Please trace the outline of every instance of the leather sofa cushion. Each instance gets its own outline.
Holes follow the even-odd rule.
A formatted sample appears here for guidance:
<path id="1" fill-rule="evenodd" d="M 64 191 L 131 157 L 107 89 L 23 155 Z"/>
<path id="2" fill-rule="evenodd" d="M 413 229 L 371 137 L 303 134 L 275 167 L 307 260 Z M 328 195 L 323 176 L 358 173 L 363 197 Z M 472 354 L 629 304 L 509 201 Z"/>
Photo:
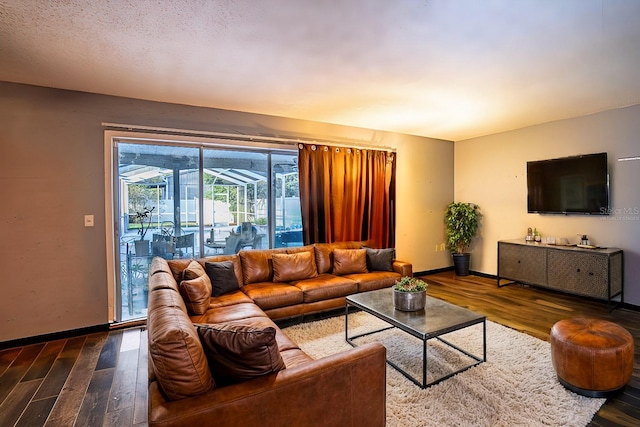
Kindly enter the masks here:
<path id="1" fill-rule="evenodd" d="M 197 261 L 193 260 L 189 264 L 183 271 L 182 276 L 182 280 L 189 280 L 194 279 L 206 274 L 204 267 Z"/>
<path id="2" fill-rule="evenodd" d="M 155 272 L 157 273 L 149 277 L 148 286 L 149 292 L 159 289 L 173 289 L 177 294 L 178 290 L 178 285 L 176 281 L 171 275 L 163 272 Z"/>
<path id="3" fill-rule="evenodd" d="M 172 272 L 170 268 L 166 262 L 160 257 L 154 257 L 151 262 L 149 270 L 149 275 L 151 276 L 157 273 L 161 272 L 165 272 L 171 274 L 172 274 Z"/>
<path id="4" fill-rule="evenodd" d="M 394 285 L 396 281 L 400 280 L 402 276 L 398 273 L 385 271 L 374 271 L 367 274 L 357 274 L 342 276 L 354 280 L 358 285 L 358 292 L 365 292 L 390 287 Z"/>
<path id="5" fill-rule="evenodd" d="M 248 251 L 241 251 L 240 255 L 242 267 L 243 281 L 243 285 L 260 282 L 270 281 L 271 273 L 271 263 L 268 252 L 261 250 L 252 250 Z"/>
<path id="6" fill-rule="evenodd" d="M 314 244 L 314 250 L 318 274 L 331 273 L 333 265 L 333 251 L 336 249 L 357 249 L 361 248 L 361 242 L 336 242 L 334 243 L 318 243 Z"/>
<path id="7" fill-rule="evenodd" d="M 395 248 L 379 249 L 366 248 L 366 253 L 367 267 L 369 271 L 394 271 L 393 266 L 393 261 L 395 258 Z"/>
<path id="8" fill-rule="evenodd" d="M 181 310 L 184 314 L 188 313 L 184 300 L 176 290 L 168 288 L 156 288 L 155 290 L 151 291 L 148 303 L 148 311 L 149 313 L 159 307 L 175 307 Z"/>
<path id="9" fill-rule="evenodd" d="M 234 261 L 221 261 L 219 262 L 205 262 L 205 271 L 211 282 L 212 288 L 212 296 L 217 297 L 226 293 L 234 291 L 239 289 L 239 286 L 237 278 L 235 274 L 234 265 Z"/>
<path id="10" fill-rule="evenodd" d="M 272 254 L 273 276 L 273 282 L 287 282 L 309 278 L 313 278 L 317 276 L 314 252 L 311 250 L 307 251 L 288 254 Z"/>
<path id="11" fill-rule="evenodd" d="M 269 319 L 265 313 L 254 302 L 248 302 L 231 305 L 218 307 L 218 308 L 208 310 L 205 314 L 190 316 L 192 323 L 204 323 L 208 324 L 227 323 L 251 318 L 255 319 L 259 318 L 264 319 Z"/>
<path id="12" fill-rule="evenodd" d="M 323 274 L 316 278 L 295 282 L 295 286 L 303 292 L 303 303 L 311 303 L 346 296 L 358 292 L 358 285 L 355 281 L 345 277 Z"/>
<path id="13" fill-rule="evenodd" d="M 189 314 L 203 314 L 207 311 L 212 293 L 212 285 L 207 274 L 204 274 L 196 278 L 189 280 L 184 280 L 179 283 L 179 291 L 184 301 Z"/>
<path id="14" fill-rule="evenodd" d="M 196 329 L 186 314 L 182 312 L 180 308 L 169 306 L 160 306 L 149 311 L 148 324 L 149 353 L 156 373 L 156 378 L 168 400 L 177 400 L 201 394 L 210 390 L 214 385 L 210 369 Z"/>
<path id="15" fill-rule="evenodd" d="M 303 302 L 303 294 L 301 290 L 296 287 L 289 284 L 269 282 L 263 282 L 259 283 L 253 283 L 245 286 L 243 290 L 261 309 L 266 310 L 274 308 L 299 304 Z"/>
<path id="16" fill-rule="evenodd" d="M 363 273 L 367 273 L 366 254 L 366 249 L 335 249 L 333 252 L 334 256 L 333 269 L 333 274 L 339 275 Z"/>
<path id="17" fill-rule="evenodd" d="M 202 343 L 213 376 L 217 385 L 227 385 L 240 382 L 279 371 L 286 367 L 278 348 L 276 340 L 276 328 L 271 326 L 264 327 L 251 325 L 221 324 L 196 324 L 195 326 Z"/>

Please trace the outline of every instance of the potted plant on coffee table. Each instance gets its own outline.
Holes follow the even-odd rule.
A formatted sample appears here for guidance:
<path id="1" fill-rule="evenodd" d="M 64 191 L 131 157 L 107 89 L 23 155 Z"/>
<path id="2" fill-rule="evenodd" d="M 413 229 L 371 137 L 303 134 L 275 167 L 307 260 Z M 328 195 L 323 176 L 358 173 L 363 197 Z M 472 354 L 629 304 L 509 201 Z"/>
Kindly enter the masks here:
<path id="1" fill-rule="evenodd" d="M 393 300 L 395 308 L 402 311 L 416 311 L 424 309 L 426 302 L 426 293 L 427 283 L 423 280 L 408 276 L 404 276 L 393 285 Z"/>
<path id="2" fill-rule="evenodd" d="M 455 273 L 458 276 L 466 276 L 469 274 L 470 257 L 468 250 L 473 238 L 476 234 L 479 226 L 479 220 L 481 215 L 479 207 L 475 204 L 459 202 L 450 203 L 445 212 L 446 238 L 448 247 L 452 253 Z"/>
<path id="3" fill-rule="evenodd" d="M 154 207 L 149 208 L 145 207 L 140 211 L 136 212 L 135 219 L 140 223 L 140 227 L 138 230 L 138 234 L 140 235 L 140 239 L 135 241 L 136 256 L 149 256 L 149 241 L 144 239 L 147 232 L 151 222 L 152 211 L 156 208 Z"/>

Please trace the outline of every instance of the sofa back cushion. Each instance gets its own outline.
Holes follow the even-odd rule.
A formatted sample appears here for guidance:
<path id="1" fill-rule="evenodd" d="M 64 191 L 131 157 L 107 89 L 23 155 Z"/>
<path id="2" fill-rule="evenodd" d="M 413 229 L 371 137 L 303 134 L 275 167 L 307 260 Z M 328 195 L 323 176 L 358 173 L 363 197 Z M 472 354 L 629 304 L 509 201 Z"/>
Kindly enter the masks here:
<path id="1" fill-rule="evenodd" d="M 333 253 L 334 257 L 333 274 L 337 275 L 354 274 L 367 273 L 366 254 L 366 249 L 335 249 Z"/>
<path id="2" fill-rule="evenodd" d="M 242 250 L 240 254 L 243 278 L 243 282 L 245 285 L 253 283 L 270 281 L 272 270 L 270 256 L 270 252 L 263 250 Z"/>
<path id="3" fill-rule="evenodd" d="M 361 248 L 361 242 L 350 241 L 350 242 L 320 243 L 313 244 L 318 274 L 331 273 L 333 266 L 333 249 L 357 249 Z"/>
<path id="4" fill-rule="evenodd" d="M 197 395 L 209 391 L 214 385 L 206 357 L 196 329 L 186 313 L 179 307 L 180 303 L 172 298 L 172 292 L 175 298 L 182 299 L 175 291 L 168 289 L 159 289 L 150 295 L 150 308 L 147 321 L 149 348 L 149 353 L 158 383 L 169 400 L 177 400 Z"/>
<path id="5" fill-rule="evenodd" d="M 315 256 L 313 250 L 308 250 L 300 252 L 288 254 L 272 254 L 273 276 L 273 282 L 287 282 L 317 277 L 317 270 L 315 260 Z"/>

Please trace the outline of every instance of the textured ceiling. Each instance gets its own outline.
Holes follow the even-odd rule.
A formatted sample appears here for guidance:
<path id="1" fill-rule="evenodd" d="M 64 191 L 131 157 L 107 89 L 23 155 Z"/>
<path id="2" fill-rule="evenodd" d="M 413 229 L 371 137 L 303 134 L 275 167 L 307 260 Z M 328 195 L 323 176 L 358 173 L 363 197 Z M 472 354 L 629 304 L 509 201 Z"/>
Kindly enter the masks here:
<path id="1" fill-rule="evenodd" d="M 183 104 L 253 112 L 457 140 L 640 103 L 640 0 L 323 0 L 108 0 L 0 0 L 0 80 Z"/>

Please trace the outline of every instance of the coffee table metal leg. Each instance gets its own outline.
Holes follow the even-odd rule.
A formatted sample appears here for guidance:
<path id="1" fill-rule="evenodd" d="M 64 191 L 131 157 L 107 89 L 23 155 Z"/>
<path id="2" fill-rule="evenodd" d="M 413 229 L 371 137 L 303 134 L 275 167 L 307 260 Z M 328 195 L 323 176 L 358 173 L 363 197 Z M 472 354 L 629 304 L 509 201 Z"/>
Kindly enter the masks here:
<path id="1" fill-rule="evenodd" d="M 426 388 L 427 382 L 427 340 L 423 338 L 423 377 L 422 381 L 421 388 Z"/>

